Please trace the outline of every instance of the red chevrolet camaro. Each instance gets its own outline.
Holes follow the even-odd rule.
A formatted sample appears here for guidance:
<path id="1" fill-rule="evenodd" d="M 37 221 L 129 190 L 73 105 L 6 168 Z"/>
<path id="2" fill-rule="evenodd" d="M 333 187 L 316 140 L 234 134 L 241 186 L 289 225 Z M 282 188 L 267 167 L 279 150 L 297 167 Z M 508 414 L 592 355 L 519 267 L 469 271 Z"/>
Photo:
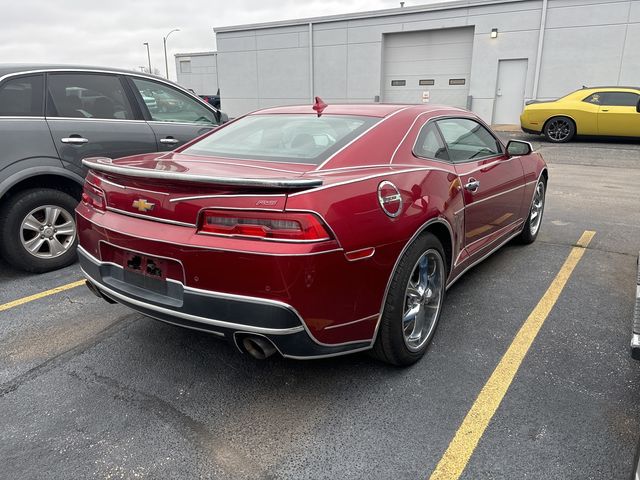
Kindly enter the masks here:
<path id="1" fill-rule="evenodd" d="M 242 117 L 172 152 L 141 155 L 118 159 L 92 158 L 83 161 L 90 170 L 77 212 L 80 264 L 92 291 L 107 300 L 119 302 L 160 321 L 208 332 L 232 342 L 242 351 L 263 359 L 275 352 L 291 358 L 318 358 L 371 349 L 383 360 L 398 365 L 412 364 L 424 354 L 440 317 L 446 290 L 467 270 L 515 237 L 527 244 L 534 241 L 540 229 L 548 173 L 543 159 L 528 143 L 512 140 L 505 146 L 477 116 L 462 109 L 431 105 L 317 105 L 265 109 Z"/>

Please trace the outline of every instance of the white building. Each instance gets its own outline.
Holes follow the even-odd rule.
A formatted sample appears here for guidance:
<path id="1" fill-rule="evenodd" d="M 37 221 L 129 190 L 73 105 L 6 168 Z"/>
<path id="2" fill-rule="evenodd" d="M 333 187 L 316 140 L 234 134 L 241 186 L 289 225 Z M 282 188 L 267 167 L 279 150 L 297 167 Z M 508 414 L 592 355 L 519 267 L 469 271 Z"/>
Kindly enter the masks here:
<path id="1" fill-rule="evenodd" d="M 175 55 L 177 79 L 177 83 L 184 87 L 192 90 L 199 95 L 216 95 L 218 88 L 217 57 L 215 52 L 200 52 L 196 53 L 180 53 Z"/>
<path id="2" fill-rule="evenodd" d="M 249 25 L 216 28 L 218 77 L 223 110 L 233 117 L 260 108 L 284 104 L 309 103 L 316 94 L 329 103 L 358 102 L 442 103 L 470 108 L 491 123 L 516 123 L 525 100 L 557 98 L 584 85 L 640 85 L 640 0 L 465 0 L 368 12 Z"/>

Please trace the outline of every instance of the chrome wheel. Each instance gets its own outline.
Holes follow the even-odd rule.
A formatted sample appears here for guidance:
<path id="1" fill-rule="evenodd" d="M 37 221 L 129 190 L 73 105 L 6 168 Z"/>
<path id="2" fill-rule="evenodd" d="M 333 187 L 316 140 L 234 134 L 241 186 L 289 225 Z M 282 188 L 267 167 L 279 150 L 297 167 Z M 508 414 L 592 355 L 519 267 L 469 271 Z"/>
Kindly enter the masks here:
<path id="1" fill-rule="evenodd" d="M 20 236 L 23 247 L 32 255 L 38 258 L 54 258 L 62 255 L 69 250 L 74 243 L 76 235 L 76 227 L 75 222 L 71 214 L 63 208 L 53 205 L 44 205 L 34 209 L 23 219 L 20 229 Z"/>
<path id="2" fill-rule="evenodd" d="M 544 182 L 540 181 L 537 185 L 533 198 L 529 220 L 529 226 L 531 235 L 534 236 L 536 235 L 539 229 L 541 222 L 544 208 L 545 194 L 545 186 Z"/>
<path id="3" fill-rule="evenodd" d="M 410 351 L 419 351 L 430 338 L 435 328 L 442 302 L 444 290 L 444 263 L 441 255 L 436 249 L 429 249 L 420 256 L 413 269 L 406 288 L 402 320 L 402 329 L 405 344 Z"/>
<path id="4" fill-rule="evenodd" d="M 569 120 L 559 118 L 551 120 L 547 127 L 547 134 L 553 141 L 562 142 L 568 139 L 571 135 L 573 127 Z"/>

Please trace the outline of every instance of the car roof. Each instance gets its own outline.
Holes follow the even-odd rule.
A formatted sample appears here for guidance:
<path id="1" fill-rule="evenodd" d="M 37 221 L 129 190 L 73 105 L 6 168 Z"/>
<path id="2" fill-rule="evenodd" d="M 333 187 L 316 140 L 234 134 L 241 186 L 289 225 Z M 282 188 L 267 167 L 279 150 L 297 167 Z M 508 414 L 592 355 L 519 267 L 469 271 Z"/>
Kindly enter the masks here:
<path id="1" fill-rule="evenodd" d="M 129 74 L 161 80 L 165 82 L 173 83 L 162 77 L 131 70 L 99 66 L 76 65 L 60 64 L 22 64 L 16 63 L 14 64 L 0 64 L 0 78 L 6 75 L 33 72 L 66 70 L 70 71 L 111 72 L 116 73 Z"/>
<path id="2" fill-rule="evenodd" d="M 443 110 L 452 114 L 469 114 L 467 110 L 455 107 L 430 104 L 395 104 L 373 103 L 371 104 L 330 104 L 323 110 L 322 114 L 337 115 L 346 115 L 380 117 L 381 118 L 403 110 L 413 111 L 415 113 L 443 113 Z M 268 108 L 252 112 L 251 115 L 270 114 L 315 114 L 310 103 L 306 105 L 299 105 Z"/>

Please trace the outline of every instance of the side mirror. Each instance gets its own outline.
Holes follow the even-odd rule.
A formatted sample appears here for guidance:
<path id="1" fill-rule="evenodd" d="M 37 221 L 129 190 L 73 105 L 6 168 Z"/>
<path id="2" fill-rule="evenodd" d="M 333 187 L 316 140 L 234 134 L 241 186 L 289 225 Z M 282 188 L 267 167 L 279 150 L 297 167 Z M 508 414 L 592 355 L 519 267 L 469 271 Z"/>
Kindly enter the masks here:
<path id="1" fill-rule="evenodd" d="M 532 145 L 529 142 L 517 140 L 510 140 L 507 145 L 507 153 L 510 157 L 515 156 L 523 156 L 532 153 L 533 149 Z"/>
<path id="2" fill-rule="evenodd" d="M 229 118 L 227 114 L 223 112 L 220 112 L 220 123 L 223 124 L 229 121 Z"/>

